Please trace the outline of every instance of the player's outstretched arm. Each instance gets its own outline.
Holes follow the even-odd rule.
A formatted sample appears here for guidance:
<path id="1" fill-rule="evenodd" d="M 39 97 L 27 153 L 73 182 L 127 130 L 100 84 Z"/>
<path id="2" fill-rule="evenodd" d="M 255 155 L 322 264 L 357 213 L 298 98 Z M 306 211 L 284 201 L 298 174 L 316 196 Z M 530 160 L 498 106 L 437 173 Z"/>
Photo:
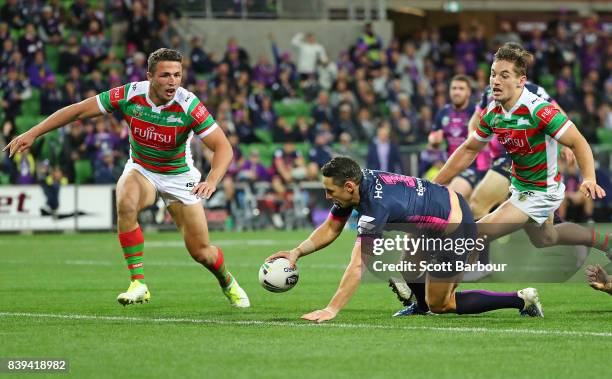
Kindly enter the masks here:
<path id="1" fill-rule="evenodd" d="M 572 124 L 567 130 L 559 139 L 558 141 L 571 149 L 575 156 L 583 178 L 583 182 L 581 183 L 580 190 L 585 196 L 595 199 L 605 197 L 606 193 L 596 182 L 593 154 L 589 144 L 579 131 L 576 126 Z"/>
<path id="2" fill-rule="evenodd" d="M 336 292 L 330 301 L 326 308 L 305 314 L 300 318 L 319 323 L 330 320 L 336 317 L 337 313 L 344 308 L 352 297 L 359 286 L 361 278 L 362 267 L 361 252 L 361 242 L 356 242 L 351 255 L 351 260 L 343 275 L 338 288 Z"/>
<path id="3" fill-rule="evenodd" d="M 196 185 L 192 191 L 192 193 L 199 197 L 209 199 L 216 190 L 217 186 L 225 174 L 233 158 L 233 151 L 231 145 L 221 128 L 217 128 L 203 139 L 203 143 L 213 152 L 213 156 L 211 164 L 211 170 L 204 181 Z"/>
<path id="4" fill-rule="evenodd" d="M 608 275 L 604 269 L 599 265 L 590 265 L 585 270 L 588 282 L 591 287 L 597 290 L 605 292 L 612 295 L 612 277 Z"/>
<path id="5" fill-rule="evenodd" d="M 347 220 L 338 220 L 330 217 L 322 224 L 312 232 L 308 239 L 307 239 L 295 248 L 289 251 L 284 251 L 278 252 L 268 257 L 266 261 L 281 257 L 286 258 L 290 261 L 291 265 L 295 265 L 298 259 L 304 256 L 324 248 L 333 242 L 341 233 Z"/>
<path id="6" fill-rule="evenodd" d="M 22 152 L 31 147 L 36 138 L 50 131 L 68 124 L 76 120 L 80 120 L 101 115 L 102 113 L 99 108 L 95 96 L 60 109 L 26 132 L 14 138 L 2 151 L 8 150 L 11 158 L 16 152 Z"/>
<path id="7" fill-rule="evenodd" d="M 470 166 L 477 156 L 480 151 L 485 147 L 487 143 L 477 140 L 472 134 L 451 156 L 433 180 L 434 183 L 446 185 L 458 174 Z"/>

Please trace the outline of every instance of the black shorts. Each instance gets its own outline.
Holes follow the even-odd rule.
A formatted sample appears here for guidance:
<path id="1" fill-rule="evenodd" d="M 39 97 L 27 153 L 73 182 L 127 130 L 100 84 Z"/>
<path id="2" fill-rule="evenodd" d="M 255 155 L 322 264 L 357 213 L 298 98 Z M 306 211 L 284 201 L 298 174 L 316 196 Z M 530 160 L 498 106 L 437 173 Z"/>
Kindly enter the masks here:
<path id="1" fill-rule="evenodd" d="M 510 181 L 511 176 L 512 164 L 512 160 L 508 155 L 495 159 L 492 165 L 491 170 L 495 171 L 503 176 Z"/>
<path id="2" fill-rule="evenodd" d="M 484 175 L 484 172 L 478 171 L 476 169 L 472 168 L 468 168 L 463 171 L 458 176 L 466 180 L 470 185 L 472 189 L 476 187 L 477 183 L 481 180 Z"/>
<path id="3" fill-rule="evenodd" d="M 455 231 L 448 235 L 438 235 L 437 238 L 441 238 L 445 240 L 452 239 L 457 246 L 463 246 L 469 238 L 476 242 L 477 234 L 477 228 L 469 204 L 462 196 L 458 194 L 459 202 L 462 213 L 462 219 L 461 223 Z M 467 262 L 470 251 L 465 251 L 459 255 L 460 250 L 456 249 L 453 251 L 440 251 L 430 252 L 428 259 L 428 263 L 438 263 L 446 265 L 451 270 L 429 271 L 428 274 L 435 278 L 449 278 L 461 273 L 454 270 L 457 261 Z"/>

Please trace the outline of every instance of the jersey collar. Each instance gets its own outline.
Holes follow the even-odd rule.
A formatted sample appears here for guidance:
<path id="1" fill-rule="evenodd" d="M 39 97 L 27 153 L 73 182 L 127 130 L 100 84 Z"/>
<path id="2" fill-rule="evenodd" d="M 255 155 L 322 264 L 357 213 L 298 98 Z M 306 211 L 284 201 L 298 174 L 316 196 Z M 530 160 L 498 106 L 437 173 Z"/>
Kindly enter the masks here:
<path id="1" fill-rule="evenodd" d="M 150 86 L 150 82 L 147 82 L 147 86 L 145 94 L 146 99 L 147 103 L 151 106 L 151 110 L 155 113 L 161 113 L 162 109 L 167 107 L 171 105 L 175 102 L 178 91 L 179 90 L 175 91 L 175 95 L 174 95 L 173 99 L 166 103 L 158 106 L 150 99 L 149 94 Z"/>
<path id="2" fill-rule="evenodd" d="M 498 104 L 504 113 L 504 118 L 508 119 L 525 101 L 525 97 L 526 97 L 528 92 L 529 92 L 524 86 L 521 93 L 521 94 L 512 108 L 508 111 L 507 112 L 501 104 L 502 103 Z"/>

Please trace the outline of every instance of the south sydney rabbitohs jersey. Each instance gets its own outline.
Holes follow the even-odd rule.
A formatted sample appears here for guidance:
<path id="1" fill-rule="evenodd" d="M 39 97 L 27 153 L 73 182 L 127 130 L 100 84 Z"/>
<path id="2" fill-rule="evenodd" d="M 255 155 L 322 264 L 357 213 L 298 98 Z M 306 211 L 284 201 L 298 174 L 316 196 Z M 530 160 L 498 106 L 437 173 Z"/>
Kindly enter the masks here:
<path id="1" fill-rule="evenodd" d="M 493 101 L 488 104 L 487 108 L 482 110 L 478 127 L 474 133 L 475 138 L 484 142 L 490 142 L 495 136 L 508 153 L 512 161 L 512 185 L 521 191 L 532 190 L 547 192 L 549 188 L 556 188 L 560 180 L 557 163 L 558 149 L 557 141 L 567 130 L 573 124 L 555 106 L 524 88 L 518 100 L 511 110 L 506 112 L 501 105 Z"/>
<path id="2" fill-rule="evenodd" d="M 193 134 L 202 139 L 218 127 L 214 119 L 196 96 L 180 86 L 177 90 L 173 100 L 161 106 L 155 105 L 148 96 L 150 81 L 128 83 L 99 94 L 96 99 L 101 112 L 108 113 L 115 111 L 119 111 L 129 126 L 130 159 L 148 170 L 156 173 L 172 175 L 186 172 L 193 168 L 193 161 L 189 145 Z"/>
<path id="3" fill-rule="evenodd" d="M 393 224 L 415 223 L 420 228 L 429 230 L 442 231 L 448 225 L 451 209 L 450 192 L 446 187 L 435 184 L 423 179 L 375 170 L 364 169 L 363 178 L 359 188 L 360 202 L 356 209 L 359 214 L 358 227 L 358 237 L 379 237 L 384 230 L 393 230 Z M 343 208 L 335 203 L 330 210 L 330 218 L 343 222 L 349 217 L 354 207 Z"/>
<path id="4" fill-rule="evenodd" d="M 531 82 L 525 82 L 525 88 L 540 97 L 547 102 L 553 103 L 554 101 L 544 88 L 538 85 Z M 497 139 L 493 139 L 488 146 L 489 148 L 491 159 L 494 160 L 498 158 L 506 156 L 507 154 L 504 148 Z M 482 95 L 481 100 L 477 108 L 478 112 L 480 112 L 484 109 L 486 109 L 489 103 L 494 100 L 491 89 L 491 85 L 487 85 L 484 90 Z"/>

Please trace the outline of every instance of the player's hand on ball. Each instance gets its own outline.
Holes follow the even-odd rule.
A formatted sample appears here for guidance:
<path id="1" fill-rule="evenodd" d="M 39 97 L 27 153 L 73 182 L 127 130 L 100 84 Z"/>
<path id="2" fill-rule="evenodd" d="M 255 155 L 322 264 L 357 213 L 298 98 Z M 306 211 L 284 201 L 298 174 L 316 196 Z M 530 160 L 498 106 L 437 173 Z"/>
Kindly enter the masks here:
<path id="1" fill-rule="evenodd" d="M 193 194 L 200 198 L 210 199 L 212 195 L 216 190 L 216 186 L 212 184 L 205 181 L 196 185 L 192 191 L 192 195 Z"/>
<path id="2" fill-rule="evenodd" d="M 298 252 L 294 250 L 290 251 L 281 251 L 271 255 L 264 261 L 268 262 L 274 260 L 278 258 L 285 258 L 289 260 L 292 267 L 295 267 L 296 263 L 299 258 L 299 252 Z"/>
<path id="3" fill-rule="evenodd" d="M 16 137 L 4 147 L 3 152 L 9 150 L 9 158 L 13 156 L 15 153 L 24 151 L 31 147 L 36 137 L 35 138 L 34 134 L 28 131 Z"/>
<path id="4" fill-rule="evenodd" d="M 301 316 L 302 319 L 315 322 L 320 323 L 331 320 L 336 317 L 337 313 L 338 312 L 326 307 L 325 309 L 315 311 L 305 314 Z"/>
<path id="5" fill-rule="evenodd" d="M 585 196 L 590 197 L 594 199 L 602 198 L 606 196 L 606 193 L 603 188 L 598 185 L 594 180 L 586 180 L 581 183 L 580 188 L 580 192 L 584 194 Z"/>
<path id="6" fill-rule="evenodd" d="M 597 290 L 606 292 L 612 295 L 612 280 L 608 276 L 604 269 L 599 265 L 590 265 L 585 270 L 588 282 L 591 287 Z"/>

